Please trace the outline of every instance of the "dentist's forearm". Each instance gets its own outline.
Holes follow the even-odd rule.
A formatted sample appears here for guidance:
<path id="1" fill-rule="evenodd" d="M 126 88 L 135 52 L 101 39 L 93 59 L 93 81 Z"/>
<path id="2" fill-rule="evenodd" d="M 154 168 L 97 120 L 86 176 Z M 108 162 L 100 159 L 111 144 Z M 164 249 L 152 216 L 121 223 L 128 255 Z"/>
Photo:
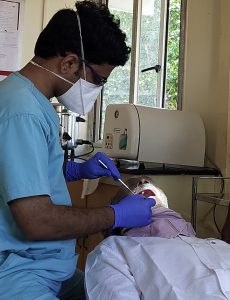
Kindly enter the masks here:
<path id="1" fill-rule="evenodd" d="M 102 208 L 86 209 L 53 204 L 48 196 L 38 196 L 36 197 L 31 197 L 19 199 L 10 202 L 10 206 L 14 217 L 25 238 L 29 240 L 62 240 L 85 236 L 91 234 L 98 232 L 110 227 L 114 224 L 114 213 L 113 209 L 108 207 Z"/>

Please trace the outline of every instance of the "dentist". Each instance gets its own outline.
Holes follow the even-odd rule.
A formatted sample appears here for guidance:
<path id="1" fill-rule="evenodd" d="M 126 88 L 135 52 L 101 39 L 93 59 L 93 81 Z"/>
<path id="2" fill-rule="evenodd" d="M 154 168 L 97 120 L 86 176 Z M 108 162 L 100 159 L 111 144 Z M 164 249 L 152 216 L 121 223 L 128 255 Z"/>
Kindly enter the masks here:
<path id="1" fill-rule="evenodd" d="M 75 252 L 76 239 L 111 227 L 135 227 L 147 225 L 151 222 L 151 207 L 155 204 L 154 200 L 138 195 L 127 196 L 119 204 L 97 209 L 83 209 L 72 207 L 63 172 L 63 154 L 59 139 L 59 119 L 49 99 L 55 97 L 69 110 L 84 115 L 90 111 L 97 97 L 110 74 L 115 67 L 126 63 L 131 49 L 126 46 L 124 33 L 120 30 L 118 22 L 105 6 L 100 6 L 90 1 L 76 1 L 76 10 L 64 9 L 57 12 L 39 36 L 35 48 L 35 56 L 23 69 L 10 75 L 0 83 L 0 133 L 1 139 L 0 158 L 0 300 L 26 300 L 37 299 L 41 300 L 58 299 L 85 299 L 84 290 L 84 275 L 76 268 L 77 256 Z M 109 157 L 100 152 L 85 163 L 67 165 L 67 180 L 105 176 L 111 176 L 116 180 L 121 176 Z M 99 159 L 108 166 L 108 170 L 100 166 Z"/>

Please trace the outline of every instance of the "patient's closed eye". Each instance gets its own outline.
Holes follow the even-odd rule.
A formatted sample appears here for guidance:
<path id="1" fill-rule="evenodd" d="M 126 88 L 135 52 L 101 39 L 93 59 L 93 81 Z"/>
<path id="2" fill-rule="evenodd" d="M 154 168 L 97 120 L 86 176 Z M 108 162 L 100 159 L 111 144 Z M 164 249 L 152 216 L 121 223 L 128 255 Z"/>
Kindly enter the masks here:
<path id="1" fill-rule="evenodd" d="M 140 186 L 144 184 L 148 184 L 149 182 L 149 181 L 145 179 L 141 179 L 137 184 L 137 186 Z"/>

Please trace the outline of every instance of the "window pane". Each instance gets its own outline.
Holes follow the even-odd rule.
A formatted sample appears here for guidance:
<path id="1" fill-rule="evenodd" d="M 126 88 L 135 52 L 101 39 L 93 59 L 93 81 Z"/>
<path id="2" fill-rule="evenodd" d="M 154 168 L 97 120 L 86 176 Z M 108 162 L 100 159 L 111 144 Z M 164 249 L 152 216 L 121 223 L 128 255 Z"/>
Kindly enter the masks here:
<path id="1" fill-rule="evenodd" d="M 161 10 L 161 0 L 143 0 L 142 5 L 141 28 L 140 44 L 139 67 L 139 76 L 138 97 L 137 104 L 152 106 L 157 106 L 157 80 L 158 80 L 156 71 L 154 70 L 147 71 L 142 73 L 141 70 L 158 65 L 159 49 L 160 26 Z"/>
<path id="2" fill-rule="evenodd" d="M 104 120 L 104 113 L 108 104 L 119 103 L 129 103 L 130 74 L 130 59 L 123 67 L 116 67 L 113 71 L 109 78 L 107 83 L 104 88 L 103 93 L 102 109 L 101 120 L 101 129 L 100 131 L 102 135 Z M 132 33 L 132 29 L 133 7 L 133 0 L 109 0 L 108 6 L 110 10 L 114 15 L 120 19 L 120 28 L 126 33 L 127 39 L 127 44 L 131 47 Z"/>
<path id="3" fill-rule="evenodd" d="M 179 51 L 180 37 L 181 5 L 181 0 L 170 0 L 169 13 L 169 19 L 168 42 L 167 53 L 166 76 L 166 88 L 165 103 L 165 107 L 169 109 L 177 109 L 178 91 L 178 86 L 179 64 Z"/>

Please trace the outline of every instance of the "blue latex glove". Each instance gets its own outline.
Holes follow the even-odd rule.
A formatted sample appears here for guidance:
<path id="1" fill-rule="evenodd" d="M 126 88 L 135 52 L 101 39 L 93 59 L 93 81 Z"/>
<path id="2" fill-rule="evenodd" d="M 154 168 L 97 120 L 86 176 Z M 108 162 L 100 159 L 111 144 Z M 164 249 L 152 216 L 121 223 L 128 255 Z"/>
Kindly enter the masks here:
<path id="1" fill-rule="evenodd" d="M 108 176 L 108 177 L 112 176 L 116 181 L 121 177 L 119 172 L 115 165 L 112 161 L 107 155 L 102 152 L 98 152 L 91 158 L 87 161 L 83 163 L 77 163 L 72 161 L 68 161 L 66 164 L 66 180 L 67 182 L 75 180 L 84 179 L 95 179 L 104 176 Z M 100 159 L 108 168 L 108 169 L 104 168 L 99 162 Z"/>
<path id="2" fill-rule="evenodd" d="M 114 209 L 115 217 L 115 221 L 113 227 L 113 228 L 120 227 L 127 227 L 125 228 L 138 227 L 145 226 L 151 223 L 152 219 L 152 214 L 151 207 L 155 205 L 156 201 L 153 199 L 144 197 L 143 195 L 137 194 L 135 195 L 130 195 L 122 199 L 119 203 L 114 205 L 109 205 Z"/>

